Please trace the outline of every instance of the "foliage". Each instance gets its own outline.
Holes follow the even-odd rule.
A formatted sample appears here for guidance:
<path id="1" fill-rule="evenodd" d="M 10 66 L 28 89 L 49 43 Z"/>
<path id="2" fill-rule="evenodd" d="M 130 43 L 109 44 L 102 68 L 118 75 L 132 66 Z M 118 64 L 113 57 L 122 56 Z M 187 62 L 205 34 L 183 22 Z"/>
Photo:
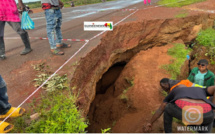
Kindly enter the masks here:
<path id="1" fill-rule="evenodd" d="M 47 103 L 48 100 L 45 97 L 40 108 L 38 112 L 42 113 L 41 114 L 40 119 L 37 121 L 32 122 L 30 126 L 26 128 L 26 132 L 29 133 L 81 133 L 85 132 L 85 128 L 87 128 L 87 123 L 85 122 L 83 117 L 82 119 L 80 113 L 75 105 L 76 100 L 73 96 L 69 95 L 67 98 L 63 93 L 58 92 L 58 94 L 50 94 L 50 97 L 52 97 L 52 101 Z M 51 107 L 51 109 L 47 111 L 47 107 Z"/>
<path id="2" fill-rule="evenodd" d="M 29 124 L 26 123 L 26 116 L 20 117 L 16 120 L 15 125 L 15 127 L 19 127 L 12 132 L 36 133 L 84 133 L 86 128 L 88 127 L 87 123 L 84 118 L 82 118 L 80 113 L 77 108 L 75 104 L 77 98 L 71 95 L 64 95 L 60 90 L 58 91 L 52 92 L 47 95 L 43 96 L 41 101 L 39 105 L 34 109 L 36 112 L 41 114 L 38 120 L 33 121 Z"/>
<path id="3" fill-rule="evenodd" d="M 103 1 L 101 0 L 60 0 L 64 3 L 64 7 L 71 7 L 71 5 L 70 5 L 72 1 L 74 2 L 75 6 L 85 5 L 89 4 L 100 3 Z M 24 3 L 27 5 L 32 9 L 35 8 L 40 8 L 41 6 L 41 2 L 39 1 L 37 2 L 32 2 Z M 105 0 L 108 1 L 114 1 L 112 0 Z"/>
<path id="4" fill-rule="evenodd" d="M 161 0 L 157 3 L 160 5 L 165 5 L 167 7 L 180 7 L 188 5 L 199 2 L 206 1 L 204 0 Z M 171 3 L 173 4 L 170 4 Z"/>
<path id="5" fill-rule="evenodd" d="M 215 64 L 215 59 L 214 61 L 215 57 L 215 30 L 210 28 L 209 29 L 203 30 L 200 32 L 199 33 L 196 39 L 200 45 L 202 45 L 206 47 L 207 49 L 207 51 L 205 55 L 210 57 L 211 64 Z"/>
<path id="6" fill-rule="evenodd" d="M 126 101 L 127 103 L 128 99 L 128 96 L 126 94 L 129 89 L 134 86 L 134 79 L 133 78 L 131 79 L 127 77 L 124 78 L 124 80 L 129 84 L 129 88 L 128 86 L 127 88 L 123 90 L 123 92 L 120 97 L 120 99 Z"/>
<path id="7" fill-rule="evenodd" d="M 181 71 L 181 67 L 184 63 L 186 59 L 186 57 L 191 51 L 191 49 L 186 49 L 184 44 L 174 44 L 174 47 L 169 49 L 168 52 L 168 54 L 172 56 L 175 59 L 173 59 L 171 64 L 167 65 L 162 65 L 164 66 L 160 67 L 168 71 L 169 74 L 171 74 L 171 78 L 174 79 L 176 79 L 178 75 L 179 75 Z"/>
<path id="8" fill-rule="evenodd" d="M 102 134 L 105 133 L 110 133 L 111 129 L 112 128 L 108 128 L 106 129 L 101 129 Z"/>
<path id="9" fill-rule="evenodd" d="M 63 75 L 63 77 L 57 76 L 56 78 L 56 75 L 52 81 L 52 79 L 50 80 L 56 84 L 50 84 L 50 83 L 46 85 L 46 89 L 51 89 L 47 91 L 53 91 L 51 92 L 44 92 L 46 93 L 40 96 L 42 97 L 33 100 L 29 105 L 29 109 L 30 109 L 29 113 L 24 115 L 21 117 L 16 118 L 13 123 L 15 125 L 15 129 L 11 132 L 17 133 L 21 133 L 19 132 L 26 133 L 85 133 L 85 129 L 88 127 L 88 123 L 85 119 L 81 117 L 81 113 L 76 106 L 76 102 L 78 97 L 71 94 L 71 92 L 68 87 L 70 86 L 68 85 L 64 85 L 65 81 L 67 81 L 66 75 Z M 42 82 L 47 78 L 47 74 L 44 74 L 47 72 L 45 64 L 37 64 L 39 65 L 34 65 L 34 69 L 38 71 L 39 72 L 43 72 L 43 74 L 40 78 L 41 78 L 40 82 Z M 30 121 L 30 112 L 32 116 L 33 113 L 37 113 L 40 115 L 39 118 L 33 121 Z M 52 90 L 52 86 L 55 87 L 54 90 Z M 63 89 L 68 89 L 66 90 L 61 90 Z"/>
<path id="10" fill-rule="evenodd" d="M 168 96 L 168 93 L 166 91 L 162 90 L 161 92 L 164 97 Z"/>
<path id="11" fill-rule="evenodd" d="M 67 79 L 67 75 L 66 74 L 62 76 L 60 76 L 57 74 L 53 76 L 42 88 L 44 88 L 46 91 L 51 92 L 55 91 L 56 90 L 62 90 L 66 88 Z M 47 68 L 49 68 L 49 66 L 45 66 L 45 63 L 40 63 L 42 64 L 33 65 L 33 68 L 39 73 L 35 79 L 33 80 L 35 83 L 34 87 L 38 87 L 44 83 L 44 81 L 46 81 L 50 76 L 51 72 L 47 71 Z"/>
<path id="12" fill-rule="evenodd" d="M 175 15 L 175 18 L 184 18 L 189 14 L 187 13 L 182 13 Z"/>

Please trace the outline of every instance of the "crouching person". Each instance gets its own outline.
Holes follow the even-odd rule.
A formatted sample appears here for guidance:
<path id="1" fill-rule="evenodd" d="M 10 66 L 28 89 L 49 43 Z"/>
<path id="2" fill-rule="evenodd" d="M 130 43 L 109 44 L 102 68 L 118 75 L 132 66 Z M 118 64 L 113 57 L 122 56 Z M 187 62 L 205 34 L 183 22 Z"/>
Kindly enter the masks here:
<path id="1" fill-rule="evenodd" d="M 215 86 L 207 87 L 209 88 L 190 87 L 186 87 L 183 85 L 179 85 L 179 86 L 175 88 L 170 92 L 170 88 L 163 84 L 166 79 L 161 79 L 160 84 L 163 90 L 169 93 L 162 103 L 159 108 L 153 116 L 151 120 L 145 127 L 145 131 L 149 132 L 152 130 L 152 126 L 155 121 L 164 113 L 164 129 L 166 133 L 171 133 L 172 131 L 172 123 L 173 117 L 178 118 L 176 119 L 182 120 L 183 118 L 187 119 L 189 117 L 182 117 L 189 115 L 198 116 L 203 118 L 202 121 L 198 121 L 198 117 L 196 120 L 192 121 L 189 122 L 189 118 L 188 120 L 183 120 L 183 123 L 187 125 L 198 126 L 197 128 L 205 128 L 203 129 L 196 129 L 196 131 L 206 133 L 210 133 L 212 129 L 213 125 L 214 115 L 213 110 L 211 110 L 215 108 L 215 100 L 214 98 L 213 103 L 207 99 L 205 98 L 208 96 L 213 96 L 215 93 Z M 194 114 L 187 109 L 188 107 L 193 108 L 198 108 L 196 109 L 202 113 L 199 114 Z"/>

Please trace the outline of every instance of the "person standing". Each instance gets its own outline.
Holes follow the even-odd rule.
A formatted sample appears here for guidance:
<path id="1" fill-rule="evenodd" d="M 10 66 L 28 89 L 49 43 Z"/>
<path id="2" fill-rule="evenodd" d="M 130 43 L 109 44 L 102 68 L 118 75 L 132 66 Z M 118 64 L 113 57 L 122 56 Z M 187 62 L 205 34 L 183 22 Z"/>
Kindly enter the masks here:
<path id="1" fill-rule="evenodd" d="M 207 69 L 209 63 L 208 62 L 206 59 L 203 59 L 199 60 L 198 64 L 197 62 L 198 67 L 193 68 L 188 78 L 187 79 L 189 80 L 193 83 L 198 84 L 204 86 L 213 86 L 214 84 L 214 73 L 209 70 L 208 71 L 208 67 Z"/>
<path id="2" fill-rule="evenodd" d="M 71 46 L 71 45 L 63 43 L 62 42 L 62 35 L 61 31 L 62 19 L 61 7 L 62 9 L 64 5 L 60 0 L 41 0 L 42 6 L 42 7 L 45 11 L 46 22 L 47 34 L 49 42 L 51 49 L 52 54 L 59 55 L 64 55 L 64 52 L 60 51 L 59 48 L 70 48 Z M 56 36 L 56 41 L 55 39 Z"/>
<path id="3" fill-rule="evenodd" d="M 25 49 L 19 54 L 24 55 L 30 53 L 32 50 L 30 44 L 28 33 L 24 30 L 21 29 L 21 21 L 19 17 L 19 13 L 17 8 L 15 0 L 0 0 L 0 59 L 4 59 L 6 58 L 5 53 L 4 33 L 5 23 L 7 22 L 20 36 L 25 46 Z M 25 6 L 22 1 L 23 0 L 18 0 L 19 6 L 22 12 L 24 10 Z"/>
<path id="4" fill-rule="evenodd" d="M 144 0 L 144 3 L 146 6 L 147 2 L 148 1 L 148 4 L 152 5 L 151 4 L 151 0 L 147 0 Z"/>

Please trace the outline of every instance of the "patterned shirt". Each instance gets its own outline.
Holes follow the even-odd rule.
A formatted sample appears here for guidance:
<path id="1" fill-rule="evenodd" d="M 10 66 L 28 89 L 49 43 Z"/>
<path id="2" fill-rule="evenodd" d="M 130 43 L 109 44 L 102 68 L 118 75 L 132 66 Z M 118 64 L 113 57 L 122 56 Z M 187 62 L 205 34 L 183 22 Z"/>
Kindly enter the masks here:
<path id="1" fill-rule="evenodd" d="M 15 0 L 0 0 L 0 21 L 7 21 L 16 22 L 20 22 L 19 14 Z"/>

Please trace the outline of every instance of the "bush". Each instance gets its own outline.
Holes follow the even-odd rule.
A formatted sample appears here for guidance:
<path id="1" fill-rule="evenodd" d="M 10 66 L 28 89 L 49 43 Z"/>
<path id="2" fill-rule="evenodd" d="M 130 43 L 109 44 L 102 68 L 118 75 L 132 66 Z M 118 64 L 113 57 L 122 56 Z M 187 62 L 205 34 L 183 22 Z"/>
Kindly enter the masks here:
<path id="1" fill-rule="evenodd" d="M 167 7 L 181 7 L 187 5 L 193 4 L 193 3 L 205 1 L 206 0 L 183 0 L 185 1 L 179 0 L 161 0 L 157 3 L 160 5 L 165 5 Z M 171 3 L 173 4 L 170 4 Z"/>
<path id="2" fill-rule="evenodd" d="M 210 28 L 209 29 L 203 30 L 200 32 L 199 33 L 196 39 L 200 45 L 202 45 L 206 47 L 207 49 L 207 51 L 205 55 L 210 57 L 210 60 L 212 64 L 214 64 L 215 52 L 215 30 Z"/>
<path id="3" fill-rule="evenodd" d="M 177 77 L 181 72 L 181 68 L 185 61 L 187 56 L 191 51 L 191 49 L 185 49 L 185 45 L 183 44 L 174 44 L 174 47 L 169 49 L 168 52 L 169 56 L 170 55 L 175 59 L 172 59 L 172 63 L 171 64 L 162 66 L 162 68 L 168 71 L 168 73 L 170 73 L 172 77 L 172 79 L 176 79 Z"/>
<path id="4" fill-rule="evenodd" d="M 202 30 L 198 35 L 196 39 L 200 45 L 202 45 L 208 47 L 215 47 L 215 30 L 210 28 L 211 29 Z"/>
<path id="5" fill-rule="evenodd" d="M 32 122 L 29 127 L 26 128 L 26 132 L 29 133 L 84 133 L 86 128 L 88 127 L 87 123 L 86 123 L 84 118 L 81 118 L 81 115 L 77 108 L 75 104 L 76 99 L 72 96 L 67 97 L 61 93 L 59 92 L 54 94 L 53 93 L 49 94 L 49 98 L 45 97 L 44 98 L 37 112 L 41 113 L 39 120 L 37 121 Z M 48 107 L 51 110 L 47 110 Z"/>

